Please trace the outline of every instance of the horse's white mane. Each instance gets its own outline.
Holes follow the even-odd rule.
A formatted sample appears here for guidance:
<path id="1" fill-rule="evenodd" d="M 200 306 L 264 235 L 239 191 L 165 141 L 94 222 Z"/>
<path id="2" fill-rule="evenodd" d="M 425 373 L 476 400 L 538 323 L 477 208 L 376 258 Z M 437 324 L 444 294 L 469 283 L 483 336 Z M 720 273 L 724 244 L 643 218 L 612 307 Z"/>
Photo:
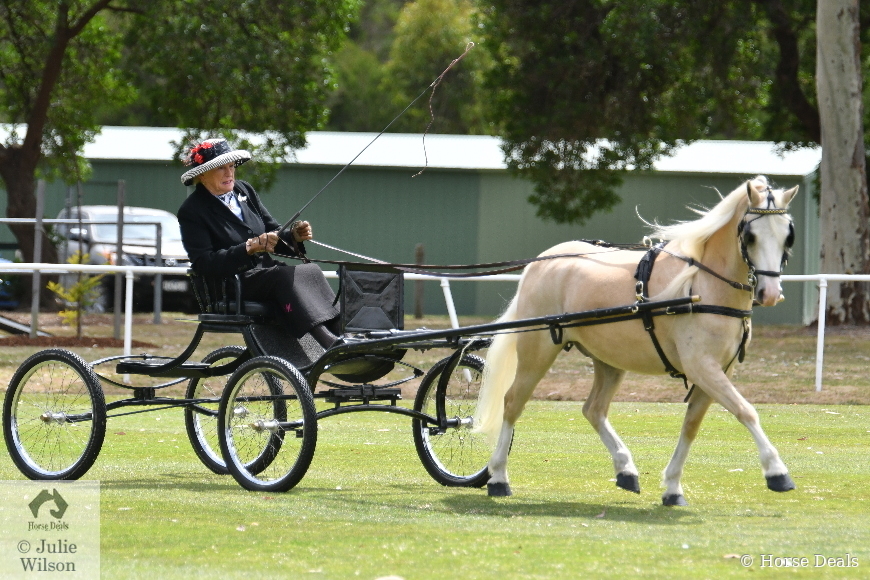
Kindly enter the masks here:
<path id="1" fill-rule="evenodd" d="M 706 243 L 712 235 L 730 222 L 741 201 L 746 200 L 746 187 L 745 182 L 721 200 L 716 206 L 706 211 L 689 207 L 690 210 L 702 216 L 698 220 L 679 222 L 668 225 L 662 225 L 655 222 L 646 224 L 653 228 L 650 237 L 671 242 L 671 249 L 684 256 L 700 260 L 703 255 Z M 681 295 L 688 291 L 688 286 L 697 272 L 696 268 L 688 268 L 685 272 L 677 276 L 657 298 L 664 298 L 671 295 Z M 767 177 L 759 175 L 751 181 L 767 186 L 768 182 Z"/>
<path id="2" fill-rule="evenodd" d="M 701 258 L 706 242 L 712 235 L 731 221 L 740 202 L 746 199 L 746 188 L 745 183 L 734 190 L 711 209 L 706 211 L 693 208 L 688 208 L 703 217 L 693 221 L 678 222 L 668 225 L 661 225 L 657 223 L 649 224 L 654 228 L 651 237 L 670 241 L 685 255 L 697 259 Z M 768 186 L 767 177 L 759 176 L 751 180 Z"/>

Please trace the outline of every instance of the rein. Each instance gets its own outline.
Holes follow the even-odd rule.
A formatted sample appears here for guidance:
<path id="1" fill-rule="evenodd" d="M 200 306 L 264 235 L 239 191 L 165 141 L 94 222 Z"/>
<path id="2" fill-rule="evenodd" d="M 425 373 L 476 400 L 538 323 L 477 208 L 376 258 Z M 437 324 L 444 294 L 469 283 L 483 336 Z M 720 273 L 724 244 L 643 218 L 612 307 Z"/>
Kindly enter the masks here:
<path id="1" fill-rule="evenodd" d="M 519 260 L 459 265 L 437 265 L 394 263 L 388 262 L 339 248 L 309 239 L 310 243 L 351 256 L 372 262 L 372 264 L 346 261 L 315 259 L 307 259 L 311 262 L 326 264 L 350 266 L 374 266 L 393 269 L 403 272 L 450 278 L 463 278 L 493 275 L 519 270 L 532 263 L 561 258 L 576 258 L 599 254 L 600 252 L 557 254 Z M 600 248 L 616 250 L 638 250 L 647 247 L 640 245 L 619 245 L 600 240 L 583 239 L 578 241 L 584 242 Z M 483 268 L 500 268 L 486 272 L 453 273 L 434 271 L 432 270 L 465 270 Z M 297 256 L 289 256 L 276 254 L 283 257 L 295 259 L 301 259 Z"/>

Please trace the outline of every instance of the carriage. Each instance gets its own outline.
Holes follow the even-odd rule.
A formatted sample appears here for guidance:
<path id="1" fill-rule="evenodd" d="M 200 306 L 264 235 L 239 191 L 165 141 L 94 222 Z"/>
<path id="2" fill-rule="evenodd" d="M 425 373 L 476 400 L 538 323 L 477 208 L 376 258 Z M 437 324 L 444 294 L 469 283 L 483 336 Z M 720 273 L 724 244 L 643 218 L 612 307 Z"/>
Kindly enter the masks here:
<path id="1" fill-rule="evenodd" d="M 593 359 L 596 377 L 583 411 L 613 456 L 617 486 L 639 493 L 638 474 L 630 453 L 607 421 L 608 406 L 626 370 L 677 376 L 700 387 L 691 389 L 681 437 L 665 475 L 664 505 L 685 505 L 680 480 L 688 451 L 703 416 L 714 400 L 727 408 L 750 430 L 758 446 L 768 487 L 776 492 L 795 489 L 786 467 L 762 431 L 756 413 L 729 381 L 730 372 L 747 344 L 752 299 L 772 306 L 779 300 L 779 275 L 795 235 L 786 207 L 797 190 L 772 190 L 761 176 L 734 191 L 700 220 L 677 226 L 684 240 L 699 241 L 699 256 L 680 255 L 660 244 L 648 247 L 637 264 L 638 246 L 627 249 L 596 241 L 570 242 L 529 261 L 517 294 L 504 317 L 494 323 L 443 330 L 403 330 L 402 269 L 382 264 L 343 264 L 340 269 L 341 325 L 346 341 L 325 351 L 309 335 L 297 340 L 286 334 L 268 304 L 242 300 L 241 280 L 190 277 L 201 311 L 191 344 L 175 359 L 146 354 L 113 356 L 88 363 L 72 352 L 55 348 L 38 352 L 22 363 L 9 384 L 3 406 L 4 439 L 15 465 L 30 479 L 78 479 L 86 473 L 99 455 L 109 417 L 170 407 L 183 408 L 189 441 L 202 463 L 217 474 L 230 473 L 243 488 L 254 491 L 288 491 L 303 478 L 315 453 L 319 421 L 341 414 L 376 410 L 410 417 L 416 450 L 424 467 L 437 482 L 448 486 L 487 487 L 490 495 L 511 495 L 505 469 L 516 422 L 529 396 L 560 350 L 574 347 Z M 221 347 L 196 362 L 189 361 L 205 333 L 241 333 L 245 345 Z M 115 373 L 142 375 L 165 382 L 149 387 L 129 387 L 96 372 L 103 364 L 115 363 Z M 403 361 L 408 350 L 449 349 L 453 352 L 424 371 Z M 421 379 L 412 407 L 400 405 L 401 383 Z M 100 381 L 133 390 L 130 398 L 106 401 Z M 164 388 L 188 381 L 184 398 L 161 397 Z M 387 377 L 398 364 L 411 372 L 398 380 Z M 652 267 L 659 253 L 664 256 L 653 277 Z M 703 262 L 729 266 L 717 272 Z M 488 347 L 487 362 L 474 353 Z M 650 283 L 662 290 L 651 299 Z M 748 284 L 735 281 L 748 273 Z M 493 370 L 484 377 L 485 363 Z"/>
<path id="2" fill-rule="evenodd" d="M 190 343 L 179 356 L 171 359 L 145 354 L 111 356 L 87 364 L 79 355 L 59 348 L 37 352 L 20 365 L 9 384 L 3 410 L 5 440 L 12 459 L 22 473 L 32 479 L 79 479 L 96 461 L 102 445 L 108 418 L 137 412 L 175 407 L 183 409 L 187 434 L 193 450 L 204 465 L 217 474 L 231 473 L 246 490 L 287 491 L 302 479 L 313 457 L 318 435 L 317 422 L 335 415 L 365 411 L 389 412 L 411 417 L 413 440 L 423 466 L 438 483 L 451 486 L 483 486 L 489 477 L 486 466 L 490 450 L 472 424 L 485 361 L 473 353 L 487 346 L 493 332 L 534 328 L 559 333 L 564 325 L 636 310 L 637 306 L 547 317 L 539 319 L 444 330 L 403 330 L 402 273 L 386 267 L 340 267 L 341 322 L 347 341 L 325 352 L 309 335 L 297 340 L 287 335 L 269 304 L 241 300 L 241 278 L 212 280 L 192 275 L 193 287 L 202 312 Z M 205 333 L 240 333 L 246 346 L 224 346 L 209 353 L 198 362 L 189 361 Z M 401 360 L 409 349 L 425 350 L 448 348 L 454 352 L 424 371 Z M 133 387 L 99 373 L 107 364 L 114 364 L 116 374 L 142 375 L 166 382 L 147 387 Z M 421 378 L 412 408 L 400 405 L 402 382 Z M 101 382 L 133 391 L 130 397 L 106 401 Z M 161 397 L 162 390 L 187 380 L 185 398 Z M 397 365 L 404 365 L 411 371 L 395 381 L 380 382 Z M 687 300 L 642 304 L 641 309 L 666 308 Z M 318 410 L 315 402 L 321 399 L 332 406 Z"/>

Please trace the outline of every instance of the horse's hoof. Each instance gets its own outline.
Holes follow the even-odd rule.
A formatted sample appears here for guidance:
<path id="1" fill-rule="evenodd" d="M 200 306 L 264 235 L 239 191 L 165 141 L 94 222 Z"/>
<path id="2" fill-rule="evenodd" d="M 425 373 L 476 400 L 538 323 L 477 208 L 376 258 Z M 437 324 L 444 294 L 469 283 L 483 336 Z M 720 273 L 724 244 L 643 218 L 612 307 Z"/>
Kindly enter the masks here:
<path id="1" fill-rule="evenodd" d="M 496 483 L 488 483 L 487 486 L 488 496 L 493 497 L 508 497 L 512 495 L 512 492 L 508 483 L 506 482 L 500 482 Z"/>
<path id="2" fill-rule="evenodd" d="M 639 479 L 637 475 L 625 473 L 618 473 L 616 479 L 616 485 L 621 488 L 638 494 L 640 493 Z"/>
<path id="3" fill-rule="evenodd" d="M 796 486 L 791 477 L 787 473 L 779 475 L 771 476 L 766 477 L 768 488 L 773 491 L 780 492 L 784 492 L 794 490 Z"/>
<path id="4" fill-rule="evenodd" d="M 662 497 L 662 502 L 664 506 L 688 506 L 688 503 L 682 494 L 670 494 Z"/>

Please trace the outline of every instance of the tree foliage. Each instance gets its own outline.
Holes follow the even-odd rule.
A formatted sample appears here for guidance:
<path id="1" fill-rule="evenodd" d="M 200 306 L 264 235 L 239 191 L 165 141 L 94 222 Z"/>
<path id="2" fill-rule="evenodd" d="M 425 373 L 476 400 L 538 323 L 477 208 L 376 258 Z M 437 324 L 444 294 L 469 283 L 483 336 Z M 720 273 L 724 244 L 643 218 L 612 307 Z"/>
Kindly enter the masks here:
<path id="1" fill-rule="evenodd" d="M 325 119 L 324 103 L 330 84 L 329 55 L 337 48 L 358 7 L 358 0 L 314 0 L 274 3 L 251 0 L 31 0 L 0 0 L 0 120 L 13 126 L 0 147 L 0 172 L 7 194 L 8 217 L 34 217 L 35 211 L 34 185 L 37 172 L 73 183 L 80 178 L 85 165 L 78 155 L 99 129 L 100 115 L 119 115 L 130 102 L 157 124 L 184 127 L 193 135 L 219 132 L 239 137 L 239 131 L 266 132 L 268 140 L 260 145 L 274 159 L 303 144 L 305 131 L 321 127 Z M 32 259 L 33 227 L 12 227 L 26 260 Z M 46 260 L 57 259 L 52 244 L 46 243 Z"/>
<path id="2" fill-rule="evenodd" d="M 812 100 L 813 56 L 807 49 L 812 39 L 813 3 L 808 0 L 771 0 L 708 2 L 697 0 L 494 0 L 481 6 L 480 19 L 496 64 L 488 78 L 488 87 L 495 98 L 492 115 L 502 126 L 509 167 L 536 182 L 534 201 L 540 216 L 560 222 L 583 222 L 597 211 L 608 210 L 620 201 L 614 190 L 628 168 L 645 169 L 676 146 L 698 138 L 762 138 L 800 143 L 817 142 L 818 118 Z"/>
<path id="3" fill-rule="evenodd" d="M 260 158 L 282 159 L 304 145 L 305 131 L 322 127 L 325 121 L 325 102 L 331 83 L 330 55 L 338 48 L 348 25 L 357 11 L 357 0 L 328 0 L 276 3 L 247 0 L 211 0 L 205 3 L 194 0 L 162 0 L 149 5 L 142 22 L 148 25 L 128 28 L 126 44 L 129 48 L 129 63 L 136 86 L 140 87 L 142 101 L 159 114 L 163 124 L 191 129 L 191 136 L 200 137 L 203 132 L 219 132 L 238 141 L 244 139 L 239 130 L 267 135 L 266 143 L 244 143 L 261 151 Z"/>
<path id="4" fill-rule="evenodd" d="M 463 53 L 468 42 L 480 44 L 483 40 L 473 21 L 474 5 L 472 0 L 419 0 L 405 3 L 394 0 L 375 0 L 366 6 L 357 28 L 351 31 L 351 39 L 336 55 L 336 91 L 330 103 L 331 114 L 327 127 L 334 130 L 353 131 L 380 131 L 400 112 L 426 89 L 453 60 Z M 421 133 L 428 128 L 431 133 L 492 134 L 497 130 L 487 117 L 488 97 L 482 90 L 484 72 L 492 65 L 487 51 L 478 47 L 471 51 L 446 77 L 433 98 L 430 112 L 428 96 L 422 98 L 390 127 L 389 131 Z"/>

